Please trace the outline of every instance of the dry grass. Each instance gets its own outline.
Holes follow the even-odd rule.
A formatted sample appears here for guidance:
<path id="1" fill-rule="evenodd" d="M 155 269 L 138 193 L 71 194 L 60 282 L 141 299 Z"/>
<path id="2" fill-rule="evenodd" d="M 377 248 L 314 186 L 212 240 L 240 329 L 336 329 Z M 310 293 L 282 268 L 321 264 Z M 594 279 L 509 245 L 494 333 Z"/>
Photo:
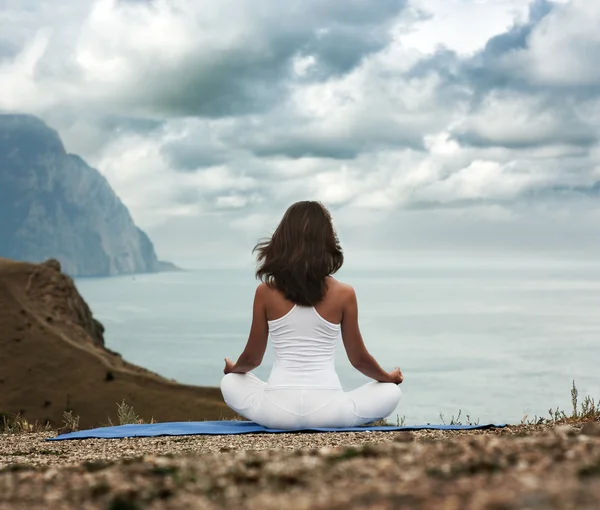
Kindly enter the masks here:
<path id="1" fill-rule="evenodd" d="M 465 415 L 464 420 L 462 417 L 462 411 L 460 408 L 457 414 L 452 416 L 448 425 L 456 425 L 460 426 L 464 425 L 471 426 L 479 425 L 480 421 L 479 419 L 475 420 L 471 419 L 470 415 Z M 446 422 L 442 413 L 441 412 L 439 416 L 442 424 L 446 425 Z"/>
<path id="2" fill-rule="evenodd" d="M 571 395 L 572 409 L 570 415 L 558 408 L 549 408 L 549 418 L 535 416 L 530 420 L 527 415 L 521 420 L 521 425 L 555 425 L 576 423 L 588 421 L 600 421 L 600 402 L 589 396 L 585 396 L 581 402 L 579 402 L 579 392 L 574 381 L 572 381 Z M 444 414 L 440 412 L 439 416 L 441 423 L 445 425 L 461 425 L 474 426 L 479 425 L 480 419 L 473 419 L 468 415 L 462 415 L 460 408 L 456 415 L 452 415 L 447 424 Z M 364 426 L 387 426 L 392 425 L 401 426 L 405 426 L 405 416 L 401 417 L 397 415 L 395 424 L 386 419 L 379 420 L 369 423 Z"/>
<path id="3" fill-rule="evenodd" d="M 117 403 L 117 415 L 118 425 L 135 424 L 142 424 L 146 422 L 137 414 L 132 406 L 126 403 L 124 399 L 120 402 L 122 403 Z M 115 425 L 109 416 L 108 421 L 106 426 L 113 426 Z M 152 418 L 150 423 L 155 423 Z"/>
<path id="4" fill-rule="evenodd" d="M 38 421 L 30 422 L 19 414 L 11 417 L 3 415 L 0 424 L 0 433 L 5 434 L 19 434 L 43 432 L 51 430 L 51 426 L 48 424 L 40 424 Z"/>
<path id="5" fill-rule="evenodd" d="M 571 391 L 572 410 L 570 415 L 558 408 L 549 408 L 549 418 L 535 416 L 531 420 L 526 415 L 520 423 L 532 425 L 541 424 L 567 424 L 585 421 L 600 421 L 600 402 L 589 396 L 585 396 L 581 403 L 579 401 L 579 393 L 574 380 L 573 380 Z"/>
<path id="6" fill-rule="evenodd" d="M 62 427 L 61 431 L 68 432 L 73 432 L 79 430 L 79 425 L 80 417 L 74 414 L 72 410 L 63 412 L 63 418 Z"/>

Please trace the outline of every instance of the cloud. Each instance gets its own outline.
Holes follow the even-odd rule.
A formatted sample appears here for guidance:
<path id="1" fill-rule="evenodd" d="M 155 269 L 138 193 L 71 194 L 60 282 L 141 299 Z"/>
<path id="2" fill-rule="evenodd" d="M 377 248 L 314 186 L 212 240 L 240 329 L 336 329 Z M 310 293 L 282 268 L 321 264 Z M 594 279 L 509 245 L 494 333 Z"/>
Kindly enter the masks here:
<path id="1" fill-rule="evenodd" d="M 405 0 L 384 0 L 374 10 L 368 0 L 351 0 L 341 8 L 335 0 L 296 2 L 278 2 L 259 0 L 250 5 L 240 0 L 223 0 L 217 4 L 189 0 L 141 2 L 117 2 L 113 0 L 98 0 L 94 2 L 81 2 L 88 7 L 87 16 L 79 26 L 76 35 L 67 29 L 68 40 L 57 30 L 49 32 L 37 42 L 35 51 L 23 46 L 34 73 L 10 65 L 0 68 L 0 79 L 9 87 L 18 84 L 26 86 L 26 94 L 9 99 L 11 106 L 40 108 L 93 101 L 97 107 L 116 109 L 136 115 L 175 116 L 197 115 L 216 117 L 268 110 L 286 93 L 286 80 L 292 71 L 294 58 L 311 55 L 320 79 L 348 71 L 369 54 L 385 47 L 390 38 L 389 29 L 405 7 Z M 37 98 L 42 89 L 49 98 Z"/>
<path id="2" fill-rule="evenodd" d="M 148 228 L 164 256 L 191 258 L 201 250 L 203 259 L 248 261 L 246 246 L 272 229 L 290 201 L 317 198 L 331 207 L 344 240 L 356 249 L 370 245 L 382 250 L 486 246 L 563 248 L 561 238 L 581 238 L 582 249 L 600 245 L 597 198 L 600 187 L 600 78 L 595 60 L 600 51 L 600 3 L 587 1 L 505 0 L 446 2 L 441 0 L 325 1 L 292 2 L 224 0 L 218 3 L 187 0 L 102 0 L 62 3 L 58 18 L 46 2 L 6 0 L 0 6 L 0 110 L 34 112 L 59 130 L 69 151 L 79 153 L 104 173 L 142 226 Z"/>
<path id="3" fill-rule="evenodd" d="M 483 147 L 498 146 L 516 149 L 530 147 L 559 145 L 563 144 L 586 147 L 596 144 L 598 140 L 598 129 L 590 115 L 590 111 L 597 110 L 599 103 L 581 100 L 579 106 L 570 99 L 566 101 L 559 97 L 552 100 L 534 95 L 500 91 L 491 91 L 464 121 L 454 129 L 455 138 L 462 144 Z"/>
<path id="4" fill-rule="evenodd" d="M 529 38 L 527 54 L 523 56 L 525 75 L 530 82 L 541 86 L 586 88 L 600 86 L 600 69 L 595 65 L 600 47 L 600 34 L 597 28 L 600 17 L 600 5 L 596 2 L 590 2 L 583 0 L 573 0 L 572 2 L 555 7 L 550 14 L 542 19 Z M 597 93 L 597 89 L 589 89 Z"/>

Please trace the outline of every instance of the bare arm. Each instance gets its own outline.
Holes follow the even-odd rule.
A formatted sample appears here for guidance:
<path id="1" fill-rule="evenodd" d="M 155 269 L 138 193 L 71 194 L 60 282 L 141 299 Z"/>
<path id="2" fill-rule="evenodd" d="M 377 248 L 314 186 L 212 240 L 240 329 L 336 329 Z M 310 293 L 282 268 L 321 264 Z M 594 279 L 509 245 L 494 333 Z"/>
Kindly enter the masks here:
<path id="1" fill-rule="evenodd" d="M 255 294 L 253 308 L 253 317 L 247 345 L 235 364 L 230 360 L 226 359 L 225 373 L 247 373 L 260 365 L 263 359 L 267 344 L 268 334 L 268 325 L 266 316 L 265 297 L 266 288 L 262 284 L 258 286 Z"/>
<path id="2" fill-rule="evenodd" d="M 380 382 L 392 382 L 398 384 L 402 382 L 402 377 L 400 372 L 395 370 L 391 373 L 386 372 L 368 351 L 364 343 L 360 330 L 358 322 L 358 305 L 355 291 L 350 287 L 345 293 L 342 322 L 341 327 L 343 343 L 349 359 L 351 363 L 355 368 L 368 377 Z"/>

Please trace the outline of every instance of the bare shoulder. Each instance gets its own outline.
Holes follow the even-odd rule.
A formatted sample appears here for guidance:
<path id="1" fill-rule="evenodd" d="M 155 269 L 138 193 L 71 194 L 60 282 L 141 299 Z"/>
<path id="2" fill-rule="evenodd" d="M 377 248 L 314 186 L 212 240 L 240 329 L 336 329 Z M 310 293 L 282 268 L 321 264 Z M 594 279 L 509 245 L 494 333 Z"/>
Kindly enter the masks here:
<path id="1" fill-rule="evenodd" d="M 269 298 L 273 291 L 273 289 L 263 282 L 261 282 L 257 287 L 255 293 L 255 299 L 263 301 Z"/>
<path id="2" fill-rule="evenodd" d="M 335 297 L 339 301 L 346 303 L 354 300 L 356 295 L 354 288 L 350 285 L 342 282 L 332 277 L 330 277 L 328 282 L 329 290 Z"/>

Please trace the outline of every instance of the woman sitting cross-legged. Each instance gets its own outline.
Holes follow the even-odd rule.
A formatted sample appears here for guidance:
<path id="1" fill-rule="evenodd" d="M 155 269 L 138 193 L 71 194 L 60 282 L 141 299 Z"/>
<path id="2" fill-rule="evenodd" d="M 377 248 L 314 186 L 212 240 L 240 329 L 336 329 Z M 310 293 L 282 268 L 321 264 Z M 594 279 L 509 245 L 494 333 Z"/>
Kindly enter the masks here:
<path id="1" fill-rule="evenodd" d="M 399 367 L 390 372 L 383 370 L 365 347 L 358 325 L 357 299 L 353 288 L 331 277 L 343 264 L 343 254 L 328 211 L 319 202 L 305 201 L 290 206 L 271 238 L 258 244 L 255 249 L 258 253 L 257 277 L 262 280 L 255 293 L 252 324 L 247 345 L 235 364 L 226 357 L 221 389 L 226 404 L 243 417 L 269 428 L 286 429 L 318 427 L 343 427 L 356 426 L 389 416 L 399 403 L 401 392 L 398 386 L 404 379 Z M 349 360 L 356 369 L 375 380 L 349 392 L 344 392 L 334 367 L 334 354 L 340 334 Z M 262 361 L 269 335 L 273 344 L 276 360 L 266 384 L 251 373 Z"/>

